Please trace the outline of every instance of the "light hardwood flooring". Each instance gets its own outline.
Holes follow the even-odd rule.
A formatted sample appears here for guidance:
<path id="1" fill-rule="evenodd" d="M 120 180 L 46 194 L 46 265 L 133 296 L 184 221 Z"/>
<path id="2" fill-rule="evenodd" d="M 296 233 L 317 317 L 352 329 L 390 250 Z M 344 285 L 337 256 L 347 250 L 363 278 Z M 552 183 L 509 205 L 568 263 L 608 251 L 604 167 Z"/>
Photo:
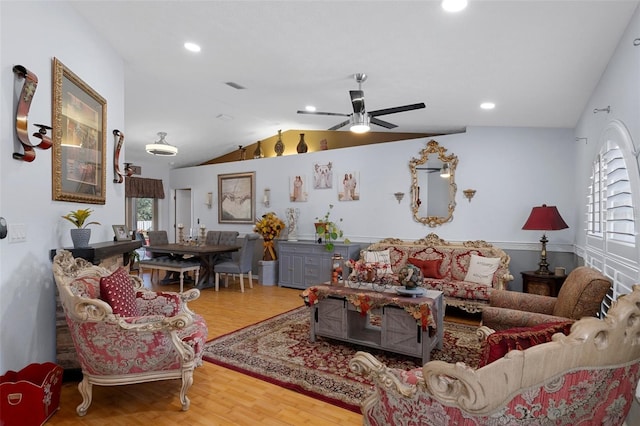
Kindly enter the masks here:
<path id="1" fill-rule="evenodd" d="M 78 417 L 75 410 L 81 399 L 76 383 L 63 383 L 60 410 L 49 419 L 48 425 L 155 425 L 303 425 L 362 425 L 361 415 L 248 376 L 220 367 L 205 361 L 203 366 L 195 369 L 193 385 L 187 393 L 191 401 L 190 410 L 181 412 L 179 398 L 180 380 L 174 380 L 113 387 L 94 386 L 92 403 L 86 416 Z M 188 305 L 196 312 L 204 316 L 208 326 L 209 333 L 208 340 L 303 305 L 299 290 L 259 285 L 254 279 L 254 289 L 245 284 L 245 293 L 240 293 L 239 282 L 233 283 L 230 279 L 229 288 L 224 288 L 221 282 L 219 293 L 209 289 L 202 290 L 200 298 Z M 178 284 L 160 285 L 149 283 L 149 274 L 144 274 L 145 283 L 149 288 L 176 291 L 180 288 Z"/>

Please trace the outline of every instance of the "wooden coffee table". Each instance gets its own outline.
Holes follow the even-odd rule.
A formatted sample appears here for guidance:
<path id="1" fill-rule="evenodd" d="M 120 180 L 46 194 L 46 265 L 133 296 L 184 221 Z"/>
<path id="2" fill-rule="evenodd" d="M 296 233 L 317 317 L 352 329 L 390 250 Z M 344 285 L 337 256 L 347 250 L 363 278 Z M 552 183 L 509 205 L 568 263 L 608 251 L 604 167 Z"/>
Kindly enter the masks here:
<path id="1" fill-rule="evenodd" d="M 311 287 L 303 293 L 311 305 L 310 341 L 315 341 L 316 335 L 419 358 L 423 364 L 430 360 L 430 352 L 435 348 L 442 349 L 444 328 L 443 323 L 444 309 L 442 291 L 425 290 L 424 295 L 419 297 L 400 296 L 392 290 L 381 292 L 369 291 L 341 286 L 320 285 Z"/>

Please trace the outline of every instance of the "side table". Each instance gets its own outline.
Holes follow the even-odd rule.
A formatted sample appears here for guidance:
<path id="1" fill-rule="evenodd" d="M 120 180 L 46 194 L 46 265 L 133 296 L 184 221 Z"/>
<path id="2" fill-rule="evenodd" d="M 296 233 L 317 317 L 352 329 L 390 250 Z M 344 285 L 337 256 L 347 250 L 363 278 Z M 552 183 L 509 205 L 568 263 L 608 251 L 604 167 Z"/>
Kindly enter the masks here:
<path id="1" fill-rule="evenodd" d="M 558 293 L 566 278 L 566 275 L 558 275 L 552 274 L 548 275 L 544 274 L 536 274 L 535 271 L 526 271 L 521 272 L 523 283 L 523 292 L 548 296 L 557 297 Z"/>

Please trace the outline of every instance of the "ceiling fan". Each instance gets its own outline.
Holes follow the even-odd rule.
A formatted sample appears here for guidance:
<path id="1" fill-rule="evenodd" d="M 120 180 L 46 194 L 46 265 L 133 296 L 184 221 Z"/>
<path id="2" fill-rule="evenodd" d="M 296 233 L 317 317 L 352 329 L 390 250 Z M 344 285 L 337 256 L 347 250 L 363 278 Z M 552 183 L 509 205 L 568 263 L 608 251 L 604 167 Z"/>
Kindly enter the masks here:
<path id="1" fill-rule="evenodd" d="M 389 129 L 397 128 L 397 125 L 377 118 L 379 116 L 425 108 L 425 103 L 418 103 L 366 112 L 364 102 L 364 93 L 361 87 L 362 83 L 366 81 L 367 75 L 363 73 L 355 73 L 354 78 L 358 84 L 358 90 L 353 90 L 349 91 L 353 108 L 353 113 L 349 114 L 343 113 L 321 112 L 297 110 L 297 114 L 313 114 L 318 115 L 341 116 L 349 117 L 350 118 L 332 127 L 327 130 L 336 130 L 351 123 L 350 130 L 357 133 L 363 133 L 369 131 L 369 124 L 371 123 Z"/>

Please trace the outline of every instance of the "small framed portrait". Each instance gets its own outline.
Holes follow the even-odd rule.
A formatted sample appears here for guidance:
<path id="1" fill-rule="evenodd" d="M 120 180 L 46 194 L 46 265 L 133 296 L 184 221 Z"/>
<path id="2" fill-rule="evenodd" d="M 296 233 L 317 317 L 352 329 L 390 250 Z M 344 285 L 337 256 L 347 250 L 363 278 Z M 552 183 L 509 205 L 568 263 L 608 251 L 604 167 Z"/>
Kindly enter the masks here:
<path id="1" fill-rule="evenodd" d="M 360 177 L 359 172 L 355 171 L 346 171 L 338 175 L 338 180 L 337 184 L 338 190 L 338 197 L 339 201 L 356 201 L 360 199 L 360 195 L 359 186 Z"/>
<path id="2" fill-rule="evenodd" d="M 291 202 L 306 202 L 308 197 L 306 186 L 307 182 L 306 176 L 302 175 L 295 176 L 291 176 L 290 181 L 290 188 L 289 193 Z"/>
<path id="3" fill-rule="evenodd" d="M 113 230 L 117 241 L 125 241 L 130 240 L 129 233 L 127 227 L 124 225 L 112 225 Z"/>
<path id="4" fill-rule="evenodd" d="M 327 164 L 323 164 L 315 163 L 313 173 L 313 189 L 328 189 L 332 188 L 333 180 L 332 162 L 328 162 Z"/>

